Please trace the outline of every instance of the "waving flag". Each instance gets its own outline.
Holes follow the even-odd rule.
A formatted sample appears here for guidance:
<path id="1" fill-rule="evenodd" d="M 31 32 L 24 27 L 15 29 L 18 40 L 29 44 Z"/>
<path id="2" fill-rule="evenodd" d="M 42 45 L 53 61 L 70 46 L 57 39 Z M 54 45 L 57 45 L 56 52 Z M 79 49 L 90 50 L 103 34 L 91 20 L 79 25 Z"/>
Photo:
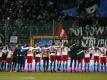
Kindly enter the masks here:
<path id="1" fill-rule="evenodd" d="M 69 16 L 78 16 L 79 14 L 79 8 L 73 7 L 75 8 L 66 9 L 61 12 L 61 14 L 64 14 L 65 13 Z"/>
<path id="2" fill-rule="evenodd" d="M 62 24 L 59 23 L 57 29 L 57 30 L 55 34 L 61 39 L 66 39 L 67 37 L 67 32 L 63 29 Z"/>
<path id="3" fill-rule="evenodd" d="M 100 17 L 107 17 L 107 0 L 100 0 L 100 5 L 97 12 L 97 16 Z"/>

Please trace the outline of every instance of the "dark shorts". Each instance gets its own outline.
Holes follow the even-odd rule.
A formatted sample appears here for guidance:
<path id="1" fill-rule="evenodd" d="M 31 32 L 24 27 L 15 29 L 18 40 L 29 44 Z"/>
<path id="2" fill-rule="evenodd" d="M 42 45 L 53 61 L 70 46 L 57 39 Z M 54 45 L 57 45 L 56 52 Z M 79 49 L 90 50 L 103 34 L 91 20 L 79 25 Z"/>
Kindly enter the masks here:
<path id="1" fill-rule="evenodd" d="M 35 63 L 40 62 L 40 57 L 35 57 L 35 62 L 37 62 Z"/>

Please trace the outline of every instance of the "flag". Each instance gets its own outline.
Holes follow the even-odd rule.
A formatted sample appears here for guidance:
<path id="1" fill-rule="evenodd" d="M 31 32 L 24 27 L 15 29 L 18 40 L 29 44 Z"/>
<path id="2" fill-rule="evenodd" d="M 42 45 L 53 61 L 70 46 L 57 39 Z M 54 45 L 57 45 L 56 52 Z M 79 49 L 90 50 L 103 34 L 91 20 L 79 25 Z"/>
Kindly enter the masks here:
<path id="1" fill-rule="evenodd" d="M 100 17 L 106 17 L 107 19 L 107 0 L 100 0 L 100 4 L 98 9 L 97 12 L 97 16 Z"/>
<path id="2" fill-rule="evenodd" d="M 64 15 L 65 13 L 69 16 L 78 16 L 79 14 L 79 8 L 73 7 L 75 8 L 64 9 L 66 10 L 61 11 L 61 14 Z"/>
<path id="3" fill-rule="evenodd" d="M 62 24 L 59 23 L 57 29 L 56 33 L 55 34 L 61 39 L 67 39 L 67 32 L 63 29 Z"/>

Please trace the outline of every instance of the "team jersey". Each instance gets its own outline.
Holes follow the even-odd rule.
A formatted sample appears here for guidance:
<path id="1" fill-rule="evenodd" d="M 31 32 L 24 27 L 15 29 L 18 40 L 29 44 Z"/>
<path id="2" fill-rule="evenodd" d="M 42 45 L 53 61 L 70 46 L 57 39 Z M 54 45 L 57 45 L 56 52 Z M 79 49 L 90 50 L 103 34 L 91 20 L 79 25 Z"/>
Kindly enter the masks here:
<path id="1" fill-rule="evenodd" d="M 7 58 L 7 55 L 9 50 L 7 49 L 3 49 L 2 52 L 3 53 L 2 58 L 5 59 Z"/>
<path id="2" fill-rule="evenodd" d="M 35 49 L 34 55 L 35 53 L 35 57 L 40 57 L 41 49 L 40 47 L 33 48 Z"/>
<path id="3" fill-rule="evenodd" d="M 13 52 L 10 50 L 9 49 L 7 56 L 7 58 L 12 58 Z"/>
<path id="4" fill-rule="evenodd" d="M 90 57 L 90 53 L 88 48 L 85 52 L 85 58 Z"/>
<path id="5" fill-rule="evenodd" d="M 61 47 L 57 47 L 57 56 L 61 56 L 62 55 L 62 51 Z"/>
<path id="6" fill-rule="evenodd" d="M 95 50 L 94 49 L 93 56 L 100 56 L 100 51 L 99 50 Z"/>
<path id="7" fill-rule="evenodd" d="M 68 47 L 64 47 L 63 49 L 62 47 L 62 55 L 68 55 Z"/>
<path id="8" fill-rule="evenodd" d="M 89 48 L 89 52 L 93 54 L 94 52 L 94 48 Z"/>
<path id="9" fill-rule="evenodd" d="M 27 56 L 33 56 L 33 52 L 29 50 L 28 49 Z"/>
<path id="10" fill-rule="evenodd" d="M 44 47 L 42 48 L 43 52 L 42 56 L 45 57 L 49 57 L 49 47 Z"/>
<path id="11" fill-rule="evenodd" d="M 27 52 L 27 56 L 33 56 L 33 50 L 34 48 L 33 47 L 29 47 L 28 51 Z"/>
<path id="12" fill-rule="evenodd" d="M 50 55 L 56 55 L 56 50 L 55 46 L 51 46 L 49 47 L 50 53 Z"/>
<path id="13" fill-rule="evenodd" d="M 3 49 L 2 52 L 3 53 L 5 54 L 8 53 L 9 50 Z"/>
<path id="14" fill-rule="evenodd" d="M 106 57 L 106 53 L 107 49 L 103 47 L 99 49 L 101 50 L 101 56 L 99 57 Z"/>

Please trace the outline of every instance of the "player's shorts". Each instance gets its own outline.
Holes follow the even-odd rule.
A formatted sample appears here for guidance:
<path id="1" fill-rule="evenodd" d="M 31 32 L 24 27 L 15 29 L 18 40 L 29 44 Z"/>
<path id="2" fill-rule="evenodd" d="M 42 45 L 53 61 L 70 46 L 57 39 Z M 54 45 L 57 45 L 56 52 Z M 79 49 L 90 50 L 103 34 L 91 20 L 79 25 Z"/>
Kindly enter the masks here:
<path id="1" fill-rule="evenodd" d="M 78 58 L 78 63 L 82 63 L 83 58 L 82 60 L 82 58 Z"/>
<path id="2" fill-rule="evenodd" d="M 99 56 L 94 56 L 94 63 L 99 62 Z"/>
<path id="3" fill-rule="evenodd" d="M 85 58 L 85 63 L 89 63 L 90 61 L 90 57 L 86 57 L 88 58 Z"/>
<path id="4" fill-rule="evenodd" d="M 6 62 L 7 60 L 7 63 L 12 64 L 12 58 L 7 58 Z"/>
<path id="5" fill-rule="evenodd" d="M 37 62 L 35 63 L 40 62 L 40 57 L 35 57 L 35 62 Z"/>
<path id="6" fill-rule="evenodd" d="M 59 61 L 61 61 L 61 56 L 56 56 L 56 60 Z"/>
<path id="7" fill-rule="evenodd" d="M 32 60 L 32 56 L 27 56 L 27 63 L 32 63 L 33 59 Z"/>
<path id="8" fill-rule="evenodd" d="M 0 57 L 0 64 L 2 61 L 2 57 Z"/>
<path id="9" fill-rule="evenodd" d="M 52 62 L 56 60 L 56 56 L 54 55 L 50 55 L 50 61 Z"/>
<path id="10" fill-rule="evenodd" d="M 101 57 L 100 59 L 100 63 L 106 65 L 106 57 Z"/>
<path id="11" fill-rule="evenodd" d="M 68 61 L 68 55 L 62 55 L 62 61 Z"/>

